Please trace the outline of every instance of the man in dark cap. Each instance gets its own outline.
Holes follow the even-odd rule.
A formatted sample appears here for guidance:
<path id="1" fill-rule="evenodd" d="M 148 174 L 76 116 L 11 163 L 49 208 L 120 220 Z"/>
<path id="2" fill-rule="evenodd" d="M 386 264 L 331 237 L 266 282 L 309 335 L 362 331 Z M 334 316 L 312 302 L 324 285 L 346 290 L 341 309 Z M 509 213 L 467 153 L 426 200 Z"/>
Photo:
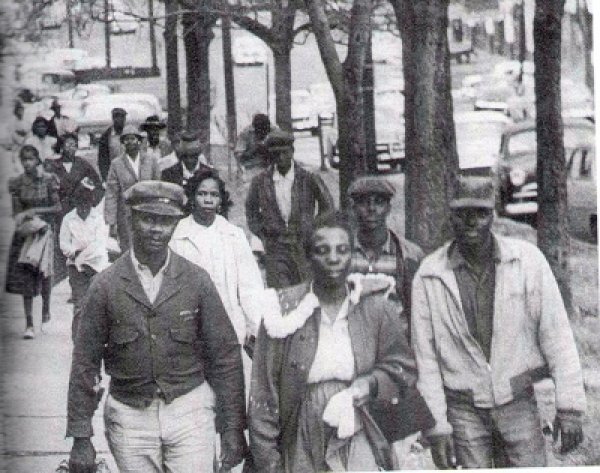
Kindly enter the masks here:
<path id="1" fill-rule="evenodd" d="M 436 427 L 425 433 L 431 443 L 433 461 L 440 468 L 460 466 L 467 468 L 518 467 L 538 467 L 546 465 L 546 449 L 532 383 L 549 376 L 555 384 L 555 403 L 557 411 L 554 426 L 555 441 L 560 431 L 562 454 L 574 449 L 583 439 L 582 422 L 586 404 L 581 368 L 573 335 L 557 283 L 546 259 L 536 246 L 525 241 L 505 237 L 492 232 L 494 201 L 494 187 L 491 177 L 459 177 L 455 195 L 450 204 L 454 239 L 425 258 L 414 278 L 412 297 L 412 341 L 419 373 L 418 387 L 436 419 Z"/>
<path id="2" fill-rule="evenodd" d="M 106 179 L 106 186 L 104 210 L 105 221 L 110 226 L 111 236 L 118 236 L 119 245 L 122 252 L 126 251 L 131 246 L 131 217 L 129 209 L 125 202 L 124 193 L 137 182 L 148 180 L 160 180 L 161 176 L 158 161 L 142 152 L 141 147 L 143 137 L 134 125 L 126 125 L 122 131 L 120 138 L 124 151 L 121 155 L 113 160 L 110 164 Z"/>
<path id="3" fill-rule="evenodd" d="M 77 128 L 77 124 L 67 116 L 61 113 L 62 107 L 58 99 L 54 97 L 49 109 L 53 111 L 53 116 L 48 122 L 48 135 L 58 139 L 64 134 L 70 132 L 75 132 Z"/>
<path id="4" fill-rule="evenodd" d="M 212 472 L 217 424 L 221 438 L 222 468 L 227 471 L 241 462 L 246 453 L 244 381 L 240 347 L 235 332 L 212 281 L 205 271 L 169 250 L 168 243 L 179 220 L 183 215 L 184 193 L 180 186 L 164 182 L 144 181 L 136 184 L 127 191 L 125 198 L 131 209 L 134 246 L 110 267 L 96 276 L 84 302 L 73 352 L 68 399 L 67 436 L 74 437 L 69 466 L 70 473 L 93 472 L 95 452 L 92 442 L 92 419 L 100 398 L 95 391 L 102 363 L 111 379 L 104 407 L 105 431 L 109 446 L 120 471 L 153 472 Z"/>
<path id="5" fill-rule="evenodd" d="M 407 329 L 410 323 L 411 293 L 412 279 L 424 255 L 420 247 L 404 238 L 400 232 L 390 228 L 387 221 L 391 208 L 391 200 L 395 193 L 395 187 L 384 177 L 373 175 L 357 177 L 348 188 L 348 194 L 352 202 L 352 208 L 356 223 L 355 245 L 352 263 L 352 272 L 364 274 L 380 274 L 392 276 L 396 282 L 396 295 L 402 304 L 403 308 L 403 316 Z"/>
<path id="6" fill-rule="evenodd" d="M 172 148 L 169 140 L 165 137 L 161 137 L 161 130 L 166 129 L 166 124 L 160 119 L 158 115 L 153 115 L 146 118 L 145 122 L 140 125 L 140 131 L 145 132 L 146 134 L 145 147 L 145 152 L 158 161 L 172 152 Z"/>
<path id="7" fill-rule="evenodd" d="M 127 112 L 122 108 L 117 107 L 112 109 L 112 124 L 101 136 L 99 140 L 98 155 L 98 166 L 102 180 L 105 181 L 107 177 L 111 162 L 122 153 L 120 138 L 126 123 L 126 118 Z"/>
<path id="8" fill-rule="evenodd" d="M 180 185 L 186 188 L 188 182 L 191 177 L 201 171 L 209 168 L 206 158 L 203 153 L 203 147 L 200 141 L 198 133 L 187 132 L 183 132 L 180 136 L 179 142 L 175 149 L 175 162 L 162 171 L 162 180 Z M 165 157 L 162 161 L 167 161 L 172 162 L 173 158 L 169 157 Z"/>
<path id="9" fill-rule="evenodd" d="M 264 145 L 264 141 L 269 133 L 278 128 L 272 127 L 268 116 L 262 113 L 258 113 L 253 116 L 251 125 L 243 130 L 239 135 L 235 146 L 234 155 L 238 166 L 238 170 L 247 182 L 246 171 L 254 168 L 260 170 L 265 169 L 269 163 L 266 149 Z"/>
<path id="10" fill-rule="evenodd" d="M 293 133 L 274 129 L 267 137 L 265 144 L 270 156 L 271 166 L 253 178 L 246 201 L 246 215 L 248 227 L 262 241 L 265 252 L 264 259 L 268 287 L 279 288 L 297 284 L 308 277 L 308 265 L 305 252 L 305 243 L 316 215 L 335 209 L 333 199 L 320 177 L 297 166 L 293 159 Z"/>

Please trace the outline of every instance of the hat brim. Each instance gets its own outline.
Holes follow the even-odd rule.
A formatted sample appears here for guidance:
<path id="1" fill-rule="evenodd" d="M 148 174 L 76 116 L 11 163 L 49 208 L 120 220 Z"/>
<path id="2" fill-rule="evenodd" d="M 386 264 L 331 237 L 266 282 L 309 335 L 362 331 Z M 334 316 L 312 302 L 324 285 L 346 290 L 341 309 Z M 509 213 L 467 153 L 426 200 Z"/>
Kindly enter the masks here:
<path id="1" fill-rule="evenodd" d="M 470 198 L 461 198 L 450 201 L 449 206 L 451 209 L 466 208 L 481 208 L 494 209 L 495 205 L 494 202 L 486 199 Z"/>
<path id="2" fill-rule="evenodd" d="M 130 207 L 134 210 L 141 212 L 149 213 L 164 216 L 180 217 L 184 216 L 183 211 L 174 204 L 171 204 L 163 202 L 146 202 L 144 203 L 137 204 Z"/>
<path id="3" fill-rule="evenodd" d="M 139 126 L 142 131 L 146 131 L 147 129 L 154 128 L 162 129 L 166 128 L 166 124 L 161 122 L 157 122 L 159 123 L 145 123 Z"/>
<path id="4" fill-rule="evenodd" d="M 136 136 L 141 142 L 144 138 L 144 136 L 138 133 L 125 133 L 127 134 L 122 134 L 120 137 L 120 142 L 123 143 L 124 138 L 128 136 Z"/>

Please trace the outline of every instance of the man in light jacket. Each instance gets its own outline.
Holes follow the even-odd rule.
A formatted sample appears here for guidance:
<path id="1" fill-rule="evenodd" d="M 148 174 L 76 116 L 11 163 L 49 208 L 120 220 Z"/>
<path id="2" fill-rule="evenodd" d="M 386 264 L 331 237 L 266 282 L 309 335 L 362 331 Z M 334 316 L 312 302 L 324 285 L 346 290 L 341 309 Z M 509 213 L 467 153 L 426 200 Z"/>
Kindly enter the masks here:
<path id="1" fill-rule="evenodd" d="M 586 405 L 581 368 L 572 332 L 557 284 L 547 261 L 538 248 L 530 243 L 491 233 L 494 203 L 493 182 L 489 177 L 460 177 L 455 197 L 450 203 L 455 238 L 424 259 L 414 278 L 412 296 L 412 339 L 419 375 L 418 386 L 436 419 L 436 426 L 426 433 L 431 443 L 434 462 L 440 468 L 454 467 L 457 463 L 467 468 L 516 467 L 546 466 L 544 438 L 532 383 L 548 376 L 554 381 L 556 406 L 555 433 L 561 433 L 561 452 L 565 453 L 576 447 L 583 439 L 582 420 Z"/>

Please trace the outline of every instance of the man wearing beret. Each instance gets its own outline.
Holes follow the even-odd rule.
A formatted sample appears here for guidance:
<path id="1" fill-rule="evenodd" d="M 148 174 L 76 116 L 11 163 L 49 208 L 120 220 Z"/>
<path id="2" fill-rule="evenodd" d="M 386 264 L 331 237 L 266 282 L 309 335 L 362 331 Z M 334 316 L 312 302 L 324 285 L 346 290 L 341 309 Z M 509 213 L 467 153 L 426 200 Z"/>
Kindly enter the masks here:
<path id="1" fill-rule="evenodd" d="M 103 132 L 99 140 L 98 153 L 98 166 L 102 180 L 106 181 L 111 161 L 121 154 L 121 143 L 120 138 L 126 123 L 126 118 L 127 112 L 122 108 L 117 107 L 112 109 L 111 113 L 112 119 L 112 125 Z"/>
<path id="2" fill-rule="evenodd" d="M 424 255 L 420 247 L 404 238 L 399 231 L 394 231 L 388 226 L 387 219 L 391 209 L 391 200 L 395 193 L 395 187 L 386 179 L 376 175 L 367 175 L 356 178 L 348 188 L 348 194 L 351 199 L 353 212 L 356 222 L 355 249 L 352 261 L 352 271 L 364 274 L 382 274 L 392 276 L 396 282 L 396 294 L 403 306 L 403 318 L 408 324 L 410 320 L 411 302 L 411 290 L 413 277 Z"/>
<path id="3" fill-rule="evenodd" d="M 450 204 L 454 238 L 423 260 L 413 282 L 412 339 L 419 374 L 418 387 L 433 413 L 437 425 L 425 434 L 430 440 L 434 462 L 441 469 L 459 464 L 466 468 L 518 467 L 546 466 L 546 449 L 532 383 L 549 376 L 554 381 L 556 414 L 554 429 L 555 437 L 560 432 L 562 454 L 574 449 L 583 440 L 582 419 L 586 406 L 581 368 L 572 332 L 560 292 L 548 262 L 536 246 L 524 241 L 501 236 L 492 232 L 494 189 L 491 177 L 459 177 L 455 195 Z"/>
<path id="4" fill-rule="evenodd" d="M 131 230 L 130 225 L 131 219 L 129 207 L 125 204 L 124 193 L 137 182 L 147 180 L 160 180 L 161 175 L 157 160 L 141 151 L 140 149 L 143 137 L 133 125 L 126 125 L 121 133 L 120 139 L 125 151 L 111 162 L 106 180 L 106 187 L 104 211 L 105 221 L 110 227 L 111 236 L 118 236 L 119 247 L 123 253 L 131 246 Z"/>
<path id="5" fill-rule="evenodd" d="M 305 242 L 316 215 L 335 209 L 333 199 L 320 177 L 297 166 L 293 159 L 293 133 L 278 130 L 274 130 L 266 137 L 265 144 L 272 162 L 271 167 L 253 178 L 246 201 L 246 216 L 249 229 L 262 241 L 265 250 L 264 261 L 266 272 L 267 286 L 274 288 L 281 288 L 297 284 L 308 278 L 308 265 L 305 253 Z"/>
<path id="6" fill-rule="evenodd" d="M 244 380 L 240 348 L 236 334 L 212 281 L 205 271 L 169 250 L 168 244 L 177 223 L 183 214 L 184 192 L 180 186 L 157 181 L 141 181 L 127 191 L 125 198 L 132 211 L 133 247 L 94 279 L 82 308 L 79 328 L 76 337 L 69 385 L 67 435 L 74 438 L 69 467 L 70 473 L 93 472 L 95 452 L 92 442 L 92 418 L 99 402 L 95 387 L 102 363 L 111 380 L 104 408 L 105 434 L 120 472 L 212 472 L 217 424 L 221 435 L 222 471 L 227 471 L 242 461 L 246 453 Z"/>

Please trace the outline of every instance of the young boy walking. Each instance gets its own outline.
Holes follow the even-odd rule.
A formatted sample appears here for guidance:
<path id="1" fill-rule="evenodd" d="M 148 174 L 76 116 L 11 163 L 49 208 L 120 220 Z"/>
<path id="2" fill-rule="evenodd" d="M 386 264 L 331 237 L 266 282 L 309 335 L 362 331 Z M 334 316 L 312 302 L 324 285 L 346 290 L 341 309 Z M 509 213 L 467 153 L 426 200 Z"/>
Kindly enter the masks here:
<path id="1" fill-rule="evenodd" d="M 72 292 L 73 308 L 72 338 L 74 339 L 77 332 L 80 312 L 84 296 L 94 276 L 99 272 L 109 266 L 107 249 L 108 229 L 100 212 L 93 206 L 95 193 L 94 184 L 86 177 L 79 184 L 74 192 L 73 197 L 75 208 L 66 214 L 61 225 L 59 237 L 61 250 L 67 259 L 68 274 Z"/>

